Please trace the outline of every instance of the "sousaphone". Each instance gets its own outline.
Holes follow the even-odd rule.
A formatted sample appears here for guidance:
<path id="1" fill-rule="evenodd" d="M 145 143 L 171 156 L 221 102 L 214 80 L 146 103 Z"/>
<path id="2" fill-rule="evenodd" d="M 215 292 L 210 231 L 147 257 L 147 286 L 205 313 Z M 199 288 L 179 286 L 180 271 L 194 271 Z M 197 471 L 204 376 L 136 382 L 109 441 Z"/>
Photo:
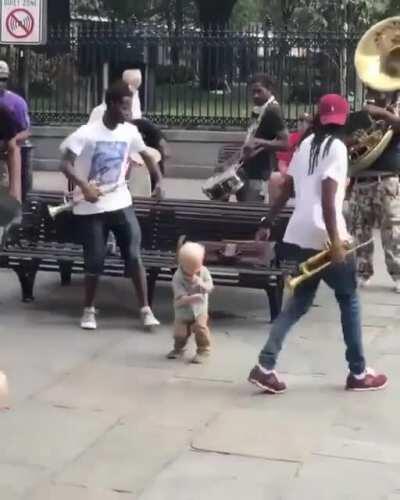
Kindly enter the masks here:
<path id="1" fill-rule="evenodd" d="M 382 21 L 371 27 L 363 36 L 357 46 L 355 54 L 355 65 L 358 76 L 365 86 L 381 92 L 392 92 L 400 90 L 400 16 L 395 16 Z M 356 144 L 350 148 L 350 166 L 352 174 L 369 167 L 380 157 L 391 141 L 393 136 L 393 130 L 389 127 L 374 126 L 370 130 L 358 131 Z"/>

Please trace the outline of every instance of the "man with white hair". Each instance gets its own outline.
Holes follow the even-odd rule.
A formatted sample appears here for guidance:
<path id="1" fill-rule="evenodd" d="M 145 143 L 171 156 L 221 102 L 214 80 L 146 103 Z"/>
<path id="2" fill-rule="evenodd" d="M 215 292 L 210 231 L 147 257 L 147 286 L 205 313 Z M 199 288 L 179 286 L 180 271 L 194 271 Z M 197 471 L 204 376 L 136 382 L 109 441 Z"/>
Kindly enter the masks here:
<path id="1" fill-rule="evenodd" d="M 132 102 L 132 120 L 143 118 L 142 117 L 141 105 L 139 95 L 139 89 L 142 84 L 142 72 L 138 69 L 128 69 L 123 72 L 122 77 L 123 81 L 128 85 L 133 95 Z M 103 116 L 106 109 L 106 105 L 104 101 L 102 103 L 93 109 L 90 115 L 88 123 L 92 123 L 96 121 L 101 120 Z"/>

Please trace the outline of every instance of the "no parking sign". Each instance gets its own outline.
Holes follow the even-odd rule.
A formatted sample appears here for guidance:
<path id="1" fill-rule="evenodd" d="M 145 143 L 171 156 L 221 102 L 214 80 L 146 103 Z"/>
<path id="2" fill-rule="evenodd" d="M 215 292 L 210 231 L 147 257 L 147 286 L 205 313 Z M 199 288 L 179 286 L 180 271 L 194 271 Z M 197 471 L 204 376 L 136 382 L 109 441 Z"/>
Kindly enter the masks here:
<path id="1" fill-rule="evenodd" d="M 38 45 L 45 44 L 47 40 L 47 21 L 46 17 L 47 9 L 47 0 L 0 0 L 1 14 L 1 38 L 0 42 L 4 44 L 27 45 Z"/>

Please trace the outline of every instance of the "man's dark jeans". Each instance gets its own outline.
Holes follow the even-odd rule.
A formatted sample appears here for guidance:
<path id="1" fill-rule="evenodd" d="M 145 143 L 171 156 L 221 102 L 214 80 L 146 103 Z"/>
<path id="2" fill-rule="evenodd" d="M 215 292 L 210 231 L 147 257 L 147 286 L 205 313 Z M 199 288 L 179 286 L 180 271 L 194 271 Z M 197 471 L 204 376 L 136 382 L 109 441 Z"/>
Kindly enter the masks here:
<path id="1" fill-rule="evenodd" d="M 351 372 L 356 375 L 365 372 L 365 360 L 363 352 L 359 296 L 357 290 L 357 281 L 355 260 L 353 256 L 348 256 L 344 263 L 331 265 L 315 276 L 299 285 L 294 294 L 287 302 L 282 312 L 273 324 L 268 341 L 260 353 L 259 360 L 260 365 L 269 370 L 274 369 L 285 338 L 290 330 L 297 322 L 311 307 L 320 281 L 324 280 L 331 289 L 335 292 L 335 296 L 340 308 L 344 341 L 346 345 L 346 358 Z M 307 250 L 294 247 L 291 257 L 301 263 L 317 253 L 315 250 Z"/>

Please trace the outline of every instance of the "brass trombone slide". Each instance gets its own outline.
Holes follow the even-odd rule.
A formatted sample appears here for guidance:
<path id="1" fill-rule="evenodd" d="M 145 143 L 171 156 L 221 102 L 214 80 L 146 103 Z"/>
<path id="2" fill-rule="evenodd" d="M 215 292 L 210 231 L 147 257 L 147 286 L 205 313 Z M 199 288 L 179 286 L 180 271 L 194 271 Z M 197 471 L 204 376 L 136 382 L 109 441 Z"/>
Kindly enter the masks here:
<path id="1" fill-rule="evenodd" d="M 286 286 L 292 294 L 298 286 L 332 264 L 330 250 L 329 248 L 322 251 L 299 265 L 299 275 L 294 277 L 289 276 L 286 282 Z M 361 248 L 370 244 L 374 241 L 372 237 L 371 239 L 358 245 L 352 245 L 347 242 L 344 243 L 346 256 L 347 255 L 355 252 Z"/>

